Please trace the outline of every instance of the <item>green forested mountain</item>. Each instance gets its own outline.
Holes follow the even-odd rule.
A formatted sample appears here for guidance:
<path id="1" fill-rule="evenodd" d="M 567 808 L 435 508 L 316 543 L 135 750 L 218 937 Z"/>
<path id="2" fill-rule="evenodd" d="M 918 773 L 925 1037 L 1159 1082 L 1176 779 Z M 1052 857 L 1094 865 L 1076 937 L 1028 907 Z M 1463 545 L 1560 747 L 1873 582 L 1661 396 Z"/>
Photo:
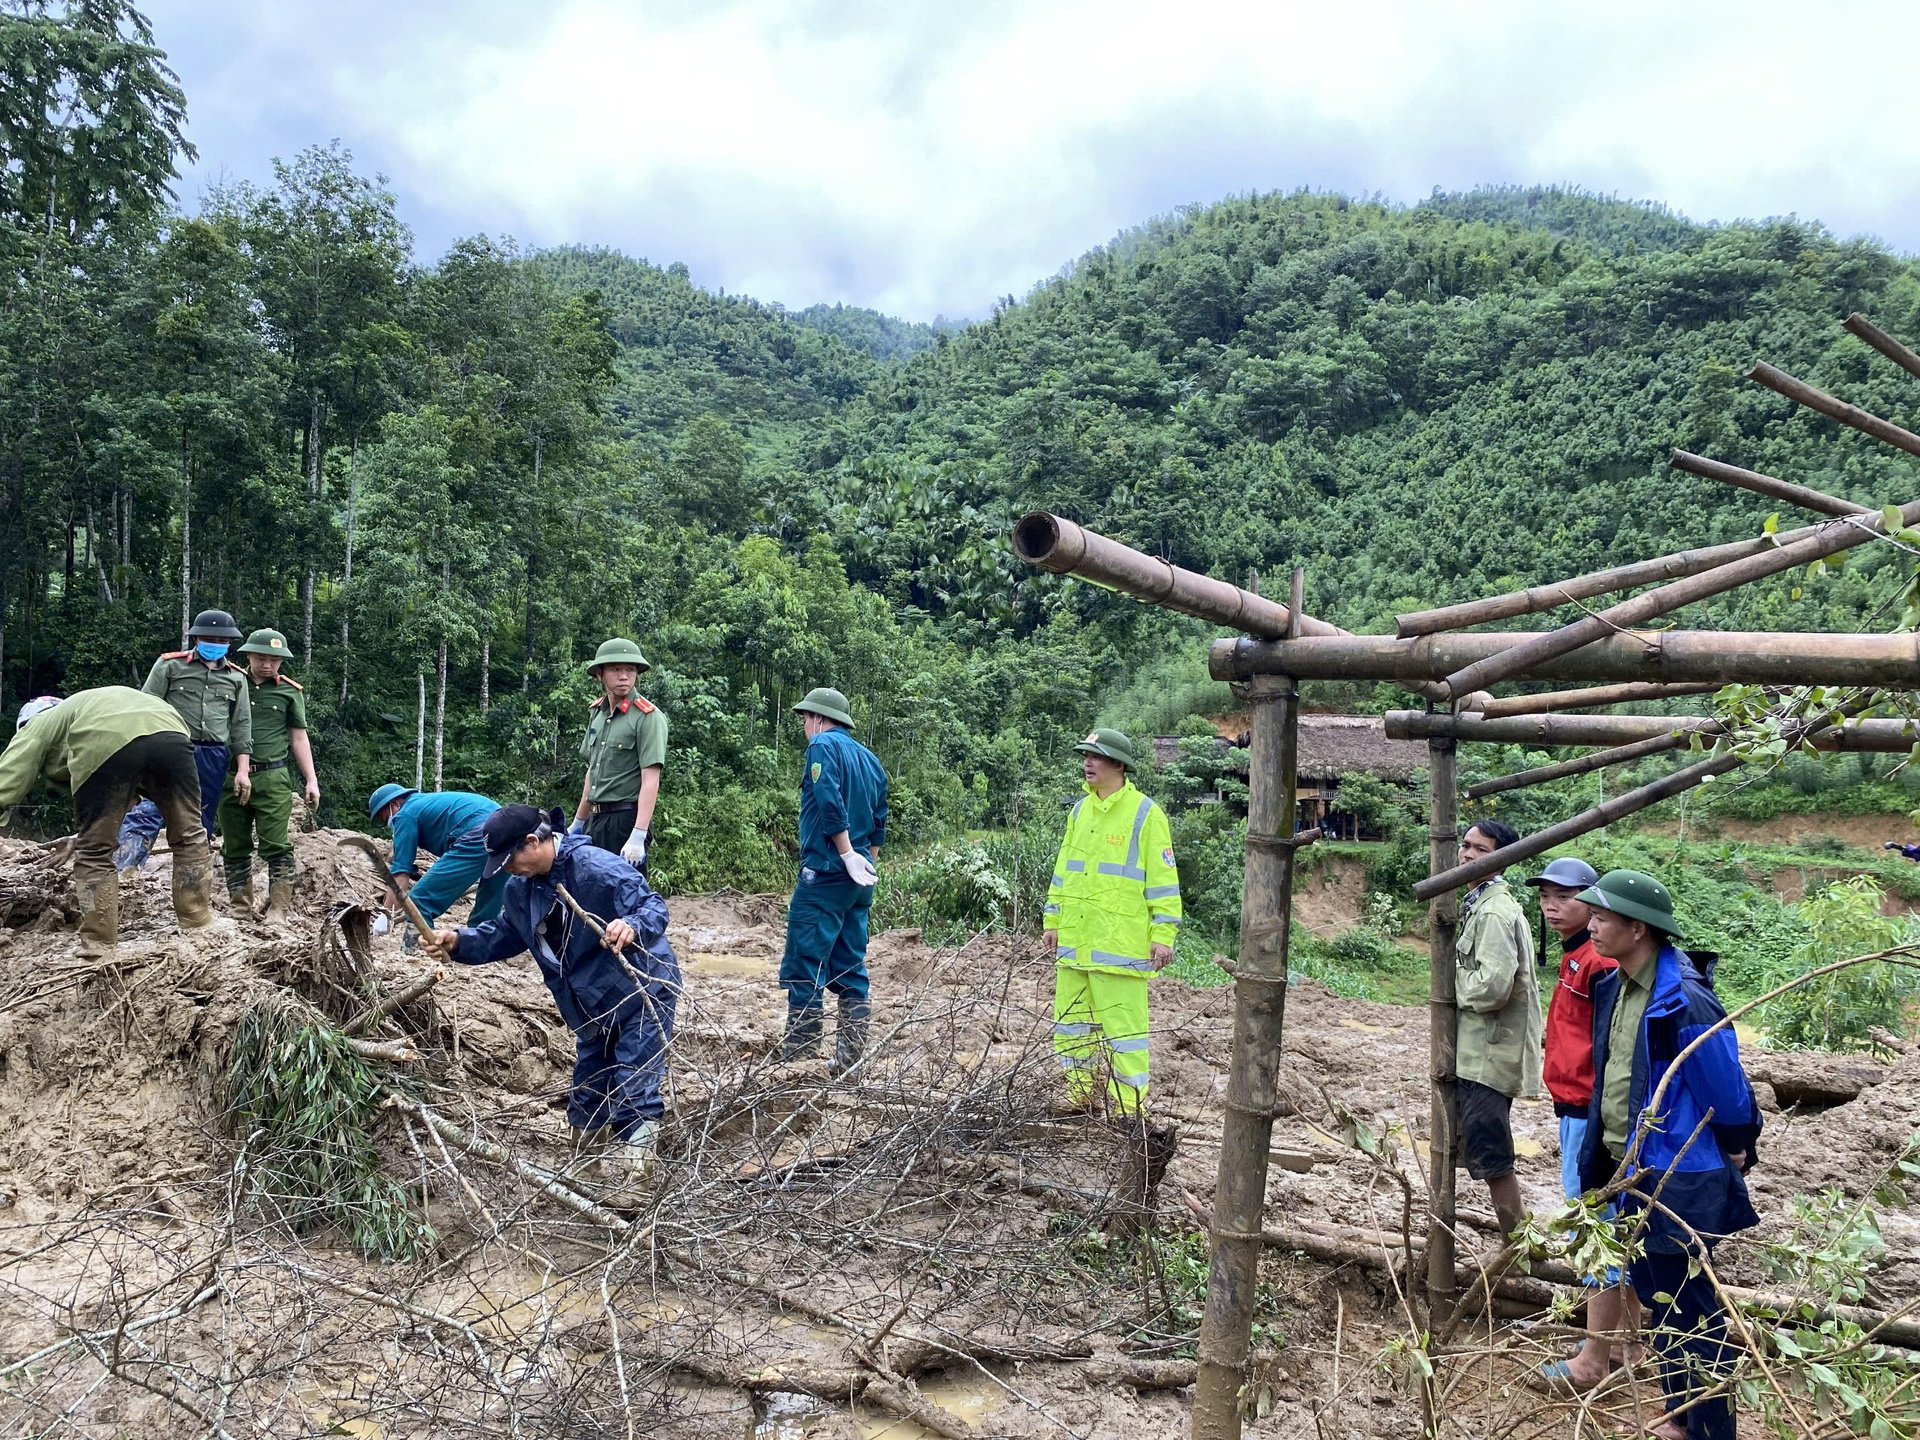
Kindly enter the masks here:
<path id="1" fill-rule="evenodd" d="M 7 45 L 37 47 L 34 66 L 0 70 L 9 152 L 0 191 L 0 705 L 40 690 L 136 679 L 194 609 L 217 605 L 292 636 L 314 709 L 329 821 L 353 820 L 375 782 L 404 777 L 556 803 L 577 793 L 586 657 L 606 634 L 633 634 L 655 664 L 643 683 L 673 720 L 658 872 L 671 884 L 778 884 L 791 847 L 793 697 L 822 681 L 844 687 L 897 780 L 897 838 L 908 843 L 1041 812 L 1074 784 L 1064 747 L 1097 718 L 1164 729 L 1228 701 L 1199 668 L 1204 630 L 1086 586 L 1024 572 L 1006 547 L 1012 518 L 1044 506 L 1180 563 L 1233 578 L 1305 564 L 1313 610 L 1355 630 L 1386 629 L 1394 613 L 1756 531 L 1769 506 L 1664 468 L 1676 443 L 1876 504 L 1913 493 L 1908 459 L 1808 415 L 1738 377 L 1759 356 L 1903 423 L 1915 420 L 1913 382 L 1835 328 L 1855 308 L 1910 340 L 1920 335 L 1920 292 L 1908 260 L 1799 222 L 1700 227 L 1660 208 L 1553 190 L 1483 190 L 1400 207 L 1308 192 L 1237 197 L 1146 223 L 957 333 L 836 306 L 796 312 L 696 289 L 685 270 L 580 247 L 525 255 L 483 239 L 417 256 L 397 202 L 335 146 L 296 156 L 267 187 L 230 186 L 189 216 L 168 193 L 183 100 L 135 14 L 115 0 L 54 22 L 0 10 Z M 1800 628 L 1861 626 L 1897 581 L 1885 547 L 1817 580 L 1786 579 L 1703 607 L 1686 624 Z M 131 68 L 89 116 L 61 107 L 46 77 L 84 78 L 109 62 Z"/>

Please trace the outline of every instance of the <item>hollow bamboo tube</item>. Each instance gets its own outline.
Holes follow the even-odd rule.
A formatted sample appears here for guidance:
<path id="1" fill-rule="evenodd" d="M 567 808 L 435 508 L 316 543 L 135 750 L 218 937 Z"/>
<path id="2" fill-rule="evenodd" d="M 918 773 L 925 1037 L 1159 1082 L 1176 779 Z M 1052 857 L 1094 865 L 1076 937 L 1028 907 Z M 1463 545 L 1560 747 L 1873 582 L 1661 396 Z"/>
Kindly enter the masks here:
<path id="1" fill-rule="evenodd" d="M 1856 406 L 1843 401 L 1764 362 L 1756 362 L 1745 377 L 1796 402 L 1913 455 L 1920 456 L 1920 436 Z"/>
<path id="2" fill-rule="evenodd" d="M 1490 719 L 1518 715 L 1601 708 L 1615 705 L 1677 698 L 1715 692 L 1721 687 L 1712 681 L 1677 685 L 1630 683 L 1491 699 L 1479 706 L 1467 705 L 1466 709 Z"/>
<path id="3" fill-rule="evenodd" d="M 1531 678 L 1575 682 L 1620 682 L 1866 685 L 1902 689 L 1920 688 L 1920 655 L 1915 634 L 1894 635 L 1693 631 L 1653 631 L 1606 635 L 1531 666 Z M 1403 639 L 1387 636 L 1304 637 L 1296 641 L 1216 640 L 1210 652 L 1210 673 L 1215 680 L 1242 681 L 1263 674 L 1291 674 L 1300 679 L 1389 680 L 1405 684 L 1440 678 L 1486 658 L 1502 656 L 1539 637 L 1520 633 L 1472 632 Z"/>
<path id="4" fill-rule="evenodd" d="M 1817 527 L 1808 526 L 1778 535 L 1697 548 L 1500 595 L 1396 617 L 1396 634 L 1403 639 L 1445 632 L 1555 609 L 1573 602 L 1645 585 L 1685 578 L 1774 548 L 1775 542 L 1788 543 L 1811 536 Z"/>
<path id="5" fill-rule="evenodd" d="M 1696 731 L 1712 734 L 1718 723 L 1710 717 L 1612 716 L 1525 716 L 1490 719 L 1474 714 L 1454 716 L 1443 712 L 1389 711 L 1383 719 L 1387 738 L 1397 740 L 1421 740 L 1441 735 L 1464 741 L 1545 746 L 1576 745 L 1613 746 Z M 1906 753 L 1920 737 L 1920 725 L 1902 718 L 1848 720 L 1840 724 L 1806 729 L 1801 738 L 1817 751 L 1835 752 Z"/>
<path id="6" fill-rule="evenodd" d="M 1462 695 L 1535 670 L 1541 664 L 1615 632 L 1636 626 L 1685 606 L 1851 548 L 1885 533 L 1878 514 L 1830 522 L 1812 536 L 1650 591 L 1513 647 L 1502 655 L 1472 664 L 1445 677 L 1450 693 Z M 1909 525 L 1920 519 L 1920 501 L 1902 507 L 1902 524 Z"/>
<path id="7" fill-rule="evenodd" d="M 1520 771 L 1469 787 L 1465 792 L 1465 799 L 1478 800 L 1491 795 L 1545 783 L 1627 763 L 1677 748 L 1683 743 L 1684 737 L 1673 735 L 1653 737 L 1615 748 L 1600 750 L 1555 764 Z"/>
<path id="8" fill-rule="evenodd" d="M 1669 463 L 1671 468 L 1728 484 L 1805 509 L 1833 516 L 1871 513 L 1870 507 L 1814 490 L 1808 487 L 1676 449 L 1671 453 Z"/>
<path id="9" fill-rule="evenodd" d="M 1289 608 L 1237 586 L 1175 566 L 1047 512 L 1032 512 L 1022 517 L 1012 529 L 1013 547 L 1020 558 L 1037 568 L 1086 580 L 1156 605 L 1254 635 L 1278 639 L 1288 634 Z M 1347 633 L 1321 620 L 1303 614 L 1298 632 L 1305 635 L 1337 635 Z"/>
<path id="10" fill-rule="evenodd" d="M 1415 899 L 1431 900 L 1439 894 L 1465 887 L 1559 845 L 1693 787 L 1712 776 L 1727 772 L 1744 763 L 1736 754 L 1706 759 L 1647 785 L 1608 800 L 1601 805 L 1525 837 L 1493 853 L 1433 875 L 1413 885 Z"/>
<path id="11" fill-rule="evenodd" d="M 1856 312 L 1851 314 L 1841 323 L 1843 328 L 1913 375 L 1920 376 L 1920 356 L 1899 341 L 1882 331 L 1864 316 Z"/>
<path id="12" fill-rule="evenodd" d="M 1215 1190 L 1208 1292 L 1197 1349 L 1198 1365 L 1191 1434 L 1197 1440 L 1239 1440 L 1242 1424 L 1240 1393 L 1246 1378 L 1274 1110 L 1277 1099 L 1287 982 L 1296 820 L 1298 691 L 1291 677 L 1269 677 L 1250 686 L 1252 712 L 1247 841 L 1230 1060 Z"/>
<path id="13" fill-rule="evenodd" d="M 1429 1067 L 1430 1081 L 1430 1154 L 1427 1285 L 1431 1325 L 1440 1325 L 1451 1318 L 1456 1301 L 1454 1225 L 1456 1220 L 1458 1131 L 1455 1076 L 1457 1029 L 1455 1006 L 1455 967 L 1457 940 L 1457 896 L 1447 890 L 1434 896 L 1429 903 L 1430 945 Z M 1430 792 L 1430 876 L 1454 869 L 1457 858 L 1457 795 L 1455 741 L 1437 735 L 1428 741 Z"/>

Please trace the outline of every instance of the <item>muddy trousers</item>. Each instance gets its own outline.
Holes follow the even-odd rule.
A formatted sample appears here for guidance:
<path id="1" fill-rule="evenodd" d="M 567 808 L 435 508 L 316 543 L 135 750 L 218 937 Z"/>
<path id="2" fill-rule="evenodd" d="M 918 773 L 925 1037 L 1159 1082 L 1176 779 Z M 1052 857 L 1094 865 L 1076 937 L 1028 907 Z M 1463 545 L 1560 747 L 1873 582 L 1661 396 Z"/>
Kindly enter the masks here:
<path id="1" fill-rule="evenodd" d="M 856 885 L 844 876 L 823 876 L 804 868 L 789 905 L 786 941 L 778 979 L 788 993 L 790 1013 L 821 1009 L 823 989 L 853 1002 L 866 1002 L 870 991 L 867 969 L 868 921 L 874 888 Z"/>
<path id="2" fill-rule="evenodd" d="M 209 837 L 214 833 L 218 808 L 230 763 L 229 749 L 225 744 L 214 742 L 190 742 L 193 763 L 197 776 L 196 789 L 193 793 L 203 831 Z M 145 863 L 153 839 L 161 830 L 164 822 L 161 809 L 149 799 L 133 805 L 120 827 L 115 862 L 119 869 L 137 868 Z"/>
<path id="3" fill-rule="evenodd" d="M 1656 1354 L 1666 1405 L 1670 1411 L 1686 1403 L 1694 1393 L 1715 1387 L 1725 1379 L 1735 1356 L 1728 1342 L 1728 1321 L 1714 1287 L 1705 1274 L 1688 1275 L 1689 1263 L 1686 1253 L 1649 1250 L 1629 1266 L 1629 1278 L 1645 1310 L 1645 1326 Z M 1677 1419 L 1684 1424 L 1688 1440 L 1737 1440 L 1733 1398 L 1724 1394 L 1693 1406 Z"/>
<path id="4" fill-rule="evenodd" d="M 173 901 L 179 921 L 189 929 L 210 923 L 211 866 L 206 833 L 200 819 L 200 779 L 191 742 L 181 733 L 157 733 L 133 740 L 109 757 L 73 794 L 78 828 L 73 867 L 76 890 L 83 912 L 80 927 L 83 940 L 95 944 L 114 944 L 118 927 L 118 879 L 114 860 L 122 823 L 137 795 L 145 795 L 161 818 L 173 852 Z"/>
<path id="5" fill-rule="evenodd" d="M 259 851 L 267 866 L 270 880 L 291 880 L 295 872 L 294 847 L 289 834 L 295 792 L 291 767 L 283 763 L 273 768 L 253 771 L 251 798 L 242 804 L 229 779 L 218 803 L 218 822 L 226 880 L 230 891 L 241 891 L 251 884 L 256 830 Z"/>
<path id="6" fill-rule="evenodd" d="M 1109 1098 L 1117 1114 L 1138 1114 L 1144 1107 L 1149 1081 L 1149 996 L 1145 975 L 1125 975 L 1061 965 L 1056 970 L 1054 1046 L 1065 1075 L 1069 1098 L 1078 1104 L 1090 1101 L 1100 1070 L 1107 1070 Z"/>
<path id="7" fill-rule="evenodd" d="M 642 1122 L 658 1121 L 663 1113 L 664 1052 L 672 1032 L 675 1003 L 675 994 L 663 988 L 659 993 L 646 992 L 644 1013 L 630 1020 L 576 1034 L 576 1058 L 568 1107 L 569 1126 L 584 1132 L 610 1126 L 613 1140 L 625 1142 Z"/>

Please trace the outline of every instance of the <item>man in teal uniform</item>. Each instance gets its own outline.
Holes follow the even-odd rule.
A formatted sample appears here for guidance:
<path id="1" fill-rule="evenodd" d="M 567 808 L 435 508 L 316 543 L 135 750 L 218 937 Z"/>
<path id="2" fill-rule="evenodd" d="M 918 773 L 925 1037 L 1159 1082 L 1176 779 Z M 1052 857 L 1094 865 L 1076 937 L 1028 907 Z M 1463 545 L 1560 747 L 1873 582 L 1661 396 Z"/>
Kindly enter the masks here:
<path id="1" fill-rule="evenodd" d="M 875 863 L 885 835 L 888 781 L 876 756 L 851 736 L 852 719 L 845 695 L 825 687 L 815 689 L 792 708 L 802 715 L 808 742 L 801 785 L 799 878 L 790 905 L 780 982 L 788 991 L 788 1017 L 778 1056 L 784 1061 L 817 1055 L 823 1034 L 822 990 L 830 990 L 839 998 L 833 1073 L 843 1073 L 864 1054 L 870 1009 L 866 956 L 868 914 L 877 881 Z"/>
<path id="2" fill-rule="evenodd" d="M 290 828 L 294 794 L 291 767 L 297 763 L 304 782 L 304 795 L 309 811 L 318 804 L 320 792 L 311 752 L 303 688 L 280 671 L 291 651 L 282 633 L 264 628 L 253 633 L 238 652 L 246 656 L 253 742 L 251 795 L 243 799 L 237 785 L 230 785 L 221 798 L 218 815 L 228 892 L 235 909 L 251 913 L 254 903 L 252 870 L 255 829 L 269 877 L 267 921 L 281 921 L 288 916 L 296 867 Z"/>
<path id="3" fill-rule="evenodd" d="M 619 853 L 629 864 L 646 871 L 652 822 L 667 747 L 668 719 L 656 706 L 635 691 L 638 676 L 650 667 L 635 642 L 621 637 L 604 641 L 588 669 L 604 690 L 590 705 L 591 719 L 581 747 L 587 770 L 571 833 L 585 833 L 597 847 Z"/>
<path id="4" fill-rule="evenodd" d="M 429 794 L 391 783 L 374 790 L 368 809 L 373 820 L 391 826 L 394 847 L 390 867 L 394 883 L 393 904 L 402 880 L 417 878 L 416 853 L 423 848 L 438 856 L 424 880 L 412 885 L 407 893 L 428 923 L 451 907 L 472 884 L 480 882 L 468 923 L 476 925 L 498 914 L 506 883 L 504 873 L 482 876 L 488 855 L 479 826 L 500 807 L 493 799 L 472 793 L 443 791 Z"/>
<path id="5" fill-rule="evenodd" d="M 202 827 L 210 839 L 215 829 L 217 808 L 231 768 L 234 786 L 244 800 L 250 792 L 251 714 L 244 670 L 227 659 L 230 642 L 242 637 L 230 613 L 210 609 L 197 615 L 188 631 L 189 649 L 162 654 L 151 668 L 141 689 L 171 704 L 187 724 L 198 775 Z M 129 812 L 121 828 L 115 862 L 118 869 L 136 868 L 146 861 L 150 845 L 163 824 L 159 809 L 145 800 Z"/>

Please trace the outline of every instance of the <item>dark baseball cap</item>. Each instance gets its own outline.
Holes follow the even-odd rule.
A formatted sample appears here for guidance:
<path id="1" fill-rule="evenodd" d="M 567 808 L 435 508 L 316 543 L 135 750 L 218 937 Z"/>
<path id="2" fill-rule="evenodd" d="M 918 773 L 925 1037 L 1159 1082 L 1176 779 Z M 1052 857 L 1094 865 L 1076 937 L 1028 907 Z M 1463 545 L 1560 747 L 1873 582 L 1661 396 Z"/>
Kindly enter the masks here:
<path id="1" fill-rule="evenodd" d="M 531 838 L 545 839 L 566 828 L 562 812 L 557 808 L 548 813 L 526 804 L 512 804 L 497 808 L 479 827 L 487 856 L 483 866 L 481 879 L 490 878 L 499 872 L 522 843 Z"/>

